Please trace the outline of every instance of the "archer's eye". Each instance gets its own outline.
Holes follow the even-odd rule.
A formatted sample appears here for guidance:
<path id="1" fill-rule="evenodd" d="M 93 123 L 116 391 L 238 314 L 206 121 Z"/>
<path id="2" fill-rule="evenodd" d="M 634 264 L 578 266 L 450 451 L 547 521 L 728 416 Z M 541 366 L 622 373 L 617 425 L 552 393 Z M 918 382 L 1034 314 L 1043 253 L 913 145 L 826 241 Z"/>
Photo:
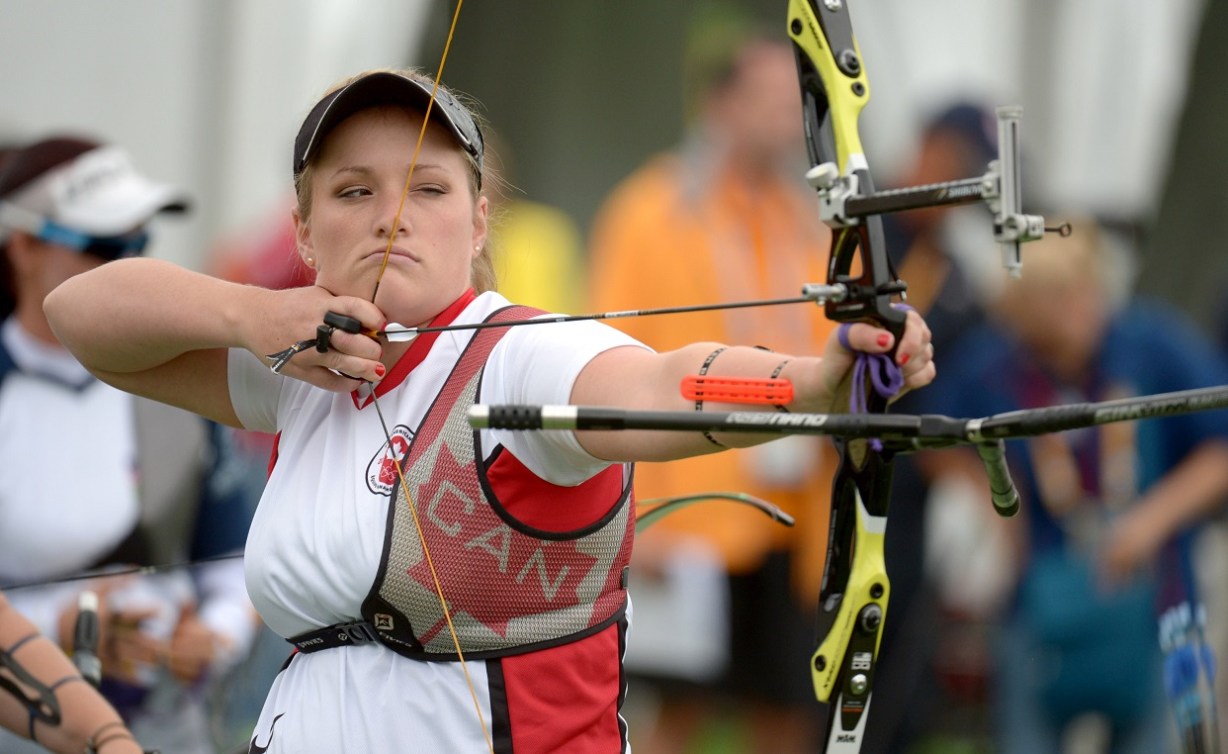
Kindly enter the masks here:
<path id="1" fill-rule="evenodd" d="M 341 189 L 335 193 L 340 198 L 354 198 L 371 195 L 371 191 L 366 186 L 352 186 Z"/>

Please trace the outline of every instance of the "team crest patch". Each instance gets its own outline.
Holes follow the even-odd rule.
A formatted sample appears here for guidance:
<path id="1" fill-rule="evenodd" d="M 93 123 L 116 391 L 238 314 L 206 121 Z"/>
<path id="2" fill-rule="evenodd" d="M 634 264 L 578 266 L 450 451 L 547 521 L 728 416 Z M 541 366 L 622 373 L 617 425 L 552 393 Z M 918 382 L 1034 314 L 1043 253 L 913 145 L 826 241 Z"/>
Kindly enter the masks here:
<path id="1" fill-rule="evenodd" d="M 398 485 L 398 475 L 397 468 L 407 457 L 413 438 L 413 431 L 405 425 L 398 425 L 390 432 L 390 439 L 382 444 L 369 464 L 366 473 L 367 486 L 376 495 L 392 496 Z"/>

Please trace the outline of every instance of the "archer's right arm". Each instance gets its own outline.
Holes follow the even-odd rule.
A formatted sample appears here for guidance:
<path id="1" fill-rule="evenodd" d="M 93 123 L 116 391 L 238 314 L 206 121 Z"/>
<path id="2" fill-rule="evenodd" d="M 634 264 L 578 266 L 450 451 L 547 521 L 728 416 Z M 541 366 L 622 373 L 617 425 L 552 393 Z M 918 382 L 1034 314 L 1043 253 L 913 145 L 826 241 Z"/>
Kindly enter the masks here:
<path id="1" fill-rule="evenodd" d="M 262 358 L 312 336 L 329 310 L 357 318 L 372 330 L 384 321 L 375 305 L 354 297 L 336 297 L 318 286 L 278 291 L 234 283 L 188 270 L 163 260 L 137 258 L 111 262 L 65 281 L 48 296 L 43 307 L 58 339 L 97 377 L 121 389 L 174 405 L 231 426 L 240 426 L 229 397 L 226 356 L 229 348 L 243 348 Z M 335 333 L 330 351 L 322 355 L 308 348 L 288 363 L 283 373 L 334 391 L 352 390 L 355 383 L 330 370 L 375 380 L 380 346 L 365 336 Z"/>

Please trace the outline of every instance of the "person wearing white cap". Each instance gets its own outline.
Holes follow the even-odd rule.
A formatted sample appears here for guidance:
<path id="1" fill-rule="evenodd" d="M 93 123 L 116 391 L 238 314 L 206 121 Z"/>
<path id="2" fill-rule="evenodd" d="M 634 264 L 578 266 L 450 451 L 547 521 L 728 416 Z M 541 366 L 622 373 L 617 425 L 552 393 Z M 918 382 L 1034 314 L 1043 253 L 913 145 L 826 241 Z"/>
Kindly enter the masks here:
<path id="1" fill-rule="evenodd" d="M 723 377 L 762 378 L 775 370 L 794 386 L 793 410 L 827 409 L 853 358 L 835 337 L 823 358 L 775 354 L 751 347 L 700 343 L 660 355 L 602 323 L 583 321 L 528 327 L 469 327 L 532 318 L 540 312 L 512 305 L 495 291 L 488 245 L 488 175 L 480 126 L 462 102 L 417 72 L 369 71 L 334 86 L 310 111 L 295 142 L 293 171 L 299 202 L 294 214 L 300 255 L 316 273 L 315 286 L 276 291 L 230 283 L 154 259 L 123 259 L 71 279 L 47 297 L 45 308 L 57 335 L 95 374 L 126 390 L 163 400 L 231 425 L 279 433 L 274 463 L 249 534 L 245 557 L 250 593 L 265 622 L 297 648 L 268 695 L 248 751 L 254 754 L 488 752 L 609 754 L 629 749 L 620 710 L 626 689 L 621 661 L 629 615 L 625 577 L 633 536 L 632 462 L 702 454 L 764 440 L 734 433 L 526 432 L 470 428 L 465 418 L 474 403 L 581 404 L 695 410 L 679 391 L 681 380 L 702 366 Z M 911 313 L 896 358 L 909 388 L 934 378 L 924 322 Z M 885 354 L 896 339 L 866 323 L 847 330 L 850 346 Z M 467 327 L 391 341 L 380 333 L 388 323 Z M 357 332 L 323 322 L 330 312 L 357 320 Z"/>
<path id="2" fill-rule="evenodd" d="M 10 296 L 19 297 L 16 314 L 23 327 L 42 342 L 55 343 L 42 311 L 42 299 L 56 284 L 71 275 L 110 260 L 142 253 L 148 241 L 146 223 L 160 211 L 185 211 L 188 202 L 174 187 L 152 181 L 134 170 L 128 155 L 119 148 L 72 136 L 55 136 L 13 151 L 0 172 L 0 241 L 5 251 L 3 262 L 9 275 Z"/>
<path id="3" fill-rule="evenodd" d="M 162 564 L 241 551 L 251 505 L 217 485 L 211 428 L 198 417 L 122 392 L 93 377 L 59 342 L 43 314 L 43 297 L 64 280 L 119 259 L 141 255 L 148 243 L 150 222 L 160 213 L 188 208 L 182 191 L 139 173 L 123 149 L 76 136 L 53 136 L 14 150 L 0 166 L 0 264 L 13 305 L 0 327 L 0 585 L 36 584 L 9 590 L 8 599 L 44 634 L 71 652 L 81 591 L 98 593 L 100 689 L 143 743 L 167 752 L 212 753 L 207 713 L 207 680 L 229 669 L 245 652 L 255 631 L 254 613 L 244 587 L 241 561 L 234 559 L 208 563 L 194 569 L 66 582 L 61 579 L 96 570 Z M 0 731 L 0 750 L 7 754 L 44 750 Z"/>

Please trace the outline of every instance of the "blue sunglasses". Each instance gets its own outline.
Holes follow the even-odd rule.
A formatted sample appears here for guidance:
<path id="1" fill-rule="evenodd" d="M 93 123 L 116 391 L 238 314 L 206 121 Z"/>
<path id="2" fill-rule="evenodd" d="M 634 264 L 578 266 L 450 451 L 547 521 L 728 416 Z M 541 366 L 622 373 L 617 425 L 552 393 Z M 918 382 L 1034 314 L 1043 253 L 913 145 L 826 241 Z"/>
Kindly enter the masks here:
<path id="1" fill-rule="evenodd" d="M 145 250 L 149 240 L 149 233 L 142 229 L 124 235 L 103 237 L 89 235 L 55 223 L 45 219 L 35 236 L 42 241 L 71 248 L 78 252 L 86 253 L 109 260 L 138 256 Z"/>

